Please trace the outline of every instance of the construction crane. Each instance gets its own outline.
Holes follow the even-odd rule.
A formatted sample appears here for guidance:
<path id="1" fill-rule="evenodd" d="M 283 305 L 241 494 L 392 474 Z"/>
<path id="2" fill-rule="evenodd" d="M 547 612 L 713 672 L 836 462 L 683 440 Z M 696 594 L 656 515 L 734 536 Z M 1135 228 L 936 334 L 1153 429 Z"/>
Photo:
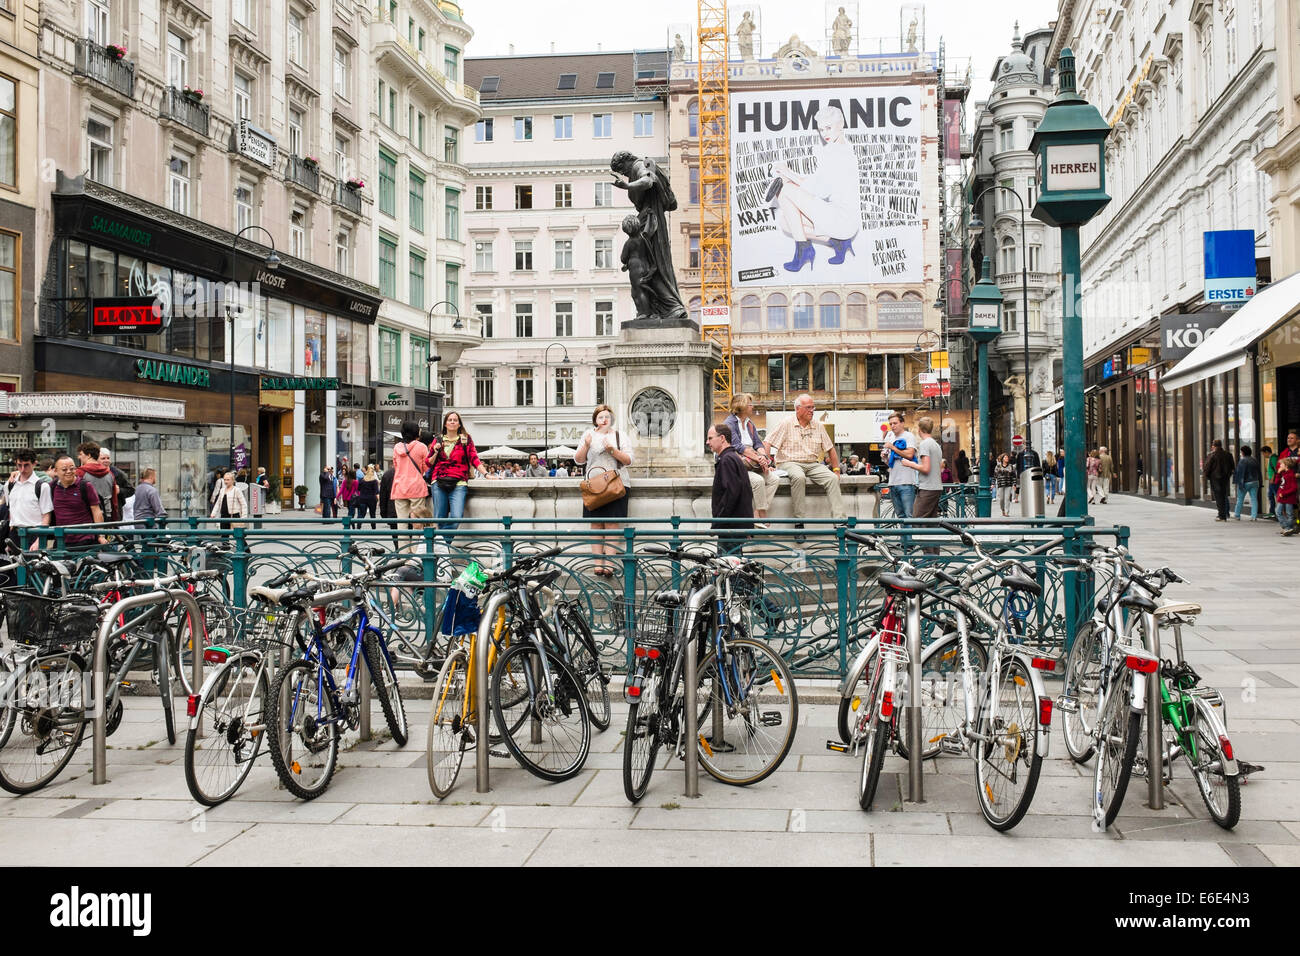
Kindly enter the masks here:
<path id="1" fill-rule="evenodd" d="M 704 340 L 719 345 L 723 362 L 713 375 L 715 408 L 727 410 L 733 393 L 734 367 L 730 322 L 724 325 L 710 325 L 706 306 L 731 306 L 731 250 L 729 104 L 729 32 L 726 0 L 698 0 L 697 40 L 698 66 L 701 296 L 701 326 Z"/>

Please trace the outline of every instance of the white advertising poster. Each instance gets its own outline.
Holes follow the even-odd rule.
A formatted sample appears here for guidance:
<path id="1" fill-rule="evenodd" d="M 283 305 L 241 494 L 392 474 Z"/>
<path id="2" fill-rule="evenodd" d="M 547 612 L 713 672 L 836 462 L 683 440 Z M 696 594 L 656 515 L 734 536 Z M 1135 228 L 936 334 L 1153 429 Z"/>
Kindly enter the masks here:
<path id="1" fill-rule="evenodd" d="M 731 92 L 732 256 L 734 289 L 791 284 L 918 283 L 923 281 L 922 187 L 920 86 Z"/>

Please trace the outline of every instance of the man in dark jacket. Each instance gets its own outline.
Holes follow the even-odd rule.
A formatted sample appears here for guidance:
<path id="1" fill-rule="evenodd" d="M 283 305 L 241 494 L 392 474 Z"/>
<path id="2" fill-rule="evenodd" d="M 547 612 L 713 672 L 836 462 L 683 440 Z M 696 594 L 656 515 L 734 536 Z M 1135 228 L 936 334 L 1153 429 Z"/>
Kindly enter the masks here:
<path id="1" fill-rule="evenodd" d="M 732 446 L 731 431 L 725 423 L 710 427 L 706 437 L 707 446 L 716 455 L 711 514 L 713 518 L 750 519 L 723 525 L 715 521 L 712 526 L 716 530 L 725 529 L 733 533 L 718 535 L 718 552 L 740 555 L 745 538 L 743 530 L 753 528 L 753 493 L 746 468 L 741 457 Z"/>
<path id="2" fill-rule="evenodd" d="M 335 479 L 332 466 L 326 465 L 319 476 L 319 492 L 322 509 L 321 513 L 324 518 L 335 517 L 335 500 L 338 490 L 338 485 Z"/>
<path id="3" fill-rule="evenodd" d="M 395 469 L 391 466 L 383 472 L 380 480 L 378 504 L 380 517 L 386 519 L 397 519 L 396 509 L 391 496 L 393 483 L 395 475 Z M 395 549 L 400 547 L 398 536 L 394 534 L 393 538 Z M 395 525 L 390 525 L 390 528 L 395 528 Z"/>
<path id="4" fill-rule="evenodd" d="M 1227 521 L 1228 509 L 1228 494 L 1229 484 L 1234 472 L 1234 464 L 1232 458 L 1224 449 L 1221 439 L 1213 439 L 1211 452 L 1204 464 L 1203 473 L 1212 490 L 1218 512 L 1216 521 Z"/>

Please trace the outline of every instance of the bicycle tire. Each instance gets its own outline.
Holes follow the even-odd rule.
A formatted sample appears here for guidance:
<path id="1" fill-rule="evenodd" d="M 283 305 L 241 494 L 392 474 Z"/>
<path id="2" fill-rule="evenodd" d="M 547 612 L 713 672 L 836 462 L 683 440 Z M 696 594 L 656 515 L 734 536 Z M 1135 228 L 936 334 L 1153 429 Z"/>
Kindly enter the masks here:
<path id="1" fill-rule="evenodd" d="M 1032 802 L 1041 770 L 1042 756 L 1037 749 L 1039 727 L 1038 705 L 1031 673 L 1022 658 L 1012 656 L 1003 662 L 995 685 L 990 686 L 992 696 L 981 724 L 981 734 L 985 737 L 977 745 L 977 790 L 981 811 L 990 826 L 999 831 L 1010 830 L 1020 822 Z"/>
<path id="2" fill-rule="evenodd" d="M 175 727 L 174 702 L 171 685 L 171 680 L 165 647 L 171 639 L 171 632 L 169 627 L 166 634 L 160 636 L 159 645 L 165 649 L 156 656 L 156 674 L 160 701 L 163 711 L 165 731 L 169 746 L 175 745 L 177 737 Z"/>
<path id="3" fill-rule="evenodd" d="M 858 709 L 862 706 L 869 689 L 869 677 L 873 673 L 878 657 L 878 653 L 872 653 L 867 659 L 854 686 L 847 695 L 841 696 L 837 714 L 837 728 L 841 742 L 850 745 L 853 741 L 855 718 Z M 857 709 L 853 705 L 855 700 L 859 703 Z"/>
<path id="4" fill-rule="evenodd" d="M 698 748 L 700 765 L 712 776 L 721 782 L 737 786 L 746 786 L 761 781 L 777 770 L 790 750 L 798 723 L 798 699 L 791 674 L 784 660 L 764 642 L 748 637 L 727 639 L 726 644 L 733 673 L 718 681 L 716 657 L 710 653 L 700 671 L 695 695 L 698 719 L 698 740 L 692 743 Z M 726 703 L 728 691 L 745 703 L 740 706 Z M 780 733 L 766 733 L 769 727 L 781 727 Z"/>
<path id="5" fill-rule="evenodd" d="M 966 719 L 964 685 L 962 680 L 960 635 L 954 634 L 933 643 L 923 652 L 921 661 L 922 679 L 919 697 L 922 721 L 922 759 L 932 759 L 940 753 L 942 738 L 959 732 Z M 987 650 L 972 634 L 968 646 L 975 672 L 974 687 L 980 687 L 980 675 L 988 669 Z M 909 753 L 907 745 L 909 710 L 905 706 L 899 726 L 898 754 L 906 759 Z"/>
<path id="6" fill-rule="evenodd" d="M 190 633 L 189 619 L 182 604 L 169 629 L 170 633 L 167 647 L 171 663 L 172 676 L 183 689 L 183 696 L 189 697 L 202 688 L 194 688 L 191 677 L 193 643 Z M 202 643 L 204 647 L 235 639 L 233 618 L 228 605 L 220 603 L 213 595 L 204 595 L 197 599 L 203 620 L 204 632 Z"/>
<path id="7" fill-rule="evenodd" d="M 324 793 L 337 766 L 340 732 L 331 695 L 316 662 L 304 659 L 293 662 L 277 676 L 270 697 L 267 720 L 268 740 L 273 763 L 280 780 L 290 792 L 304 800 L 310 800 Z M 306 765 L 314 772 L 308 773 L 303 763 L 309 757 L 313 759 Z"/>
<path id="8" fill-rule="evenodd" d="M 587 700 L 591 721 L 596 730 L 603 732 L 610 727 L 612 719 L 612 705 L 607 679 L 600 666 L 600 655 L 584 616 L 576 608 L 568 608 L 562 612 L 561 622 L 564 627 L 572 663 L 571 667 L 579 681 Z M 568 633 L 571 627 L 573 634 Z"/>
<path id="9" fill-rule="evenodd" d="M 1094 622 L 1089 620 L 1077 632 L 1067 658 L 1064 674 L 1064 695 L 1077 698 L 1077 713 L 1062 712 L 1062 727 L 1067 752 L 1074 763 L 1084 763 L 1094 755 L 1093 731 L 1097 720 L 1097 705 L 1101 660 L 1101 636 Z"/>
<path id="10" fill-rule="evenodd" d="M 891 726 L 889 721 L 881 720 L 877 717 L 872 722 L 875 728 L 866 735 L 863 750 L 863 764 L 859 788 L 859 806 L 864 811 L 870 811 L 878 786 L 885 755 L 888 747 Z M 878 714 L 879 703 L 877 700 L 874 705 Z"/>
<path id="11" fill-rule="evenodd" d="M 625 794 L 631 803 L 636 804 L 644 797 L 654 772 L 660 746 L 658 690 L 662 673 L 660 667 L 650 667 L 643 685 L 641 699 L 630 705 L 623 745 L 623 782 Z"/>
<path id="12" fill-rule="evenodd" d="M 1195 699 L 1195 715 L 1190 730 L 1198 751 L 1196 759 L 1184 750 L 1184 756 L 1189 766 L 1203 801 L 1214 822 L 1224 829 L 1233 829 L 1240 820 L 1241 804 L 1239 775 L 1227 775 L 1221 772 L 1223 755 L 1218 733 L 1219 724 L 1207 701 Z M 1212 766 L 1219 764 L 1220 772 L 1215 773 Z"/>
<path id="13" fill-rule="evenodd" d="M 216 806 L 232 797 L 250 773 L 265 737 L 267 710 L 270 693 L 270 681 L 258 653 L 248 652 L 231 658 L 207 681 L 186 739 L 184 760 L 187 788 L 196 801 L 206 806 Z"/>
<path id="14" fill-rule="evenodd" d="M 1129 782 L 1141 732 L 1142 715 L 1131 710 L 1130 704 L 1131 688 L 1126 671 L 1122 665 L 1115 670 L 1112 688 L 1098 718 L 1096 757 L 1094 772 L 1093 808 L 1094 820 L 1103 819 L 1102 829 L 1113 823 L 1122 805 Z M 1148 772 L 1156 772 L 1155 768 L 1148 768 Z"/>
<path id="15" fill-rule="evenodd" d="M 526 770 L 544 780 L 557 783 L 569 779 L 580 772 L 590 751 L 591 725 L 585 697 L 575 676 L 558 654 L 529 642 L 513 644 L 497 661 L 493 671 L 490 692 L 493 715 L 504 742 L 512 755 Z M 526 694 L 514 696 L 503 705 L 503 689 L 522 686 L 511 677 L 516 672 L 522 676 Z M 551 672 L 550 690 L 540 681 L 542 653 Z M 537 727 L 539 740 L 532 741 L 534 723 Z"/>
<path id="16" fill-rule="evenodd" d="M 70 762 L 84 736 L 87 724 L 83 693 L 87 676 L 83 661 L 76 654 L 62 654 L 30 659 L 23 663 L 8 700 L 0 709 L 0 737 L 5 741 L 0 753 L 0 788 L 17 795 L 31 793 L 49 784 Z"/>
<path id="17" fill-rule="evenodd" d="M 405 746 L 409 736 L 409 726 L 399 685 L 388 656 L 380 644 L 380 639 L 373 633 L 367 633 L 364 638 L 362 650 L 375 692 L 394 742 L 400 747 Z"/>
<path id="18" fill-rule="evenodd" d="M 465 700 L 467 677 L 468 657 L 464 650 L 456 650 L 445 659 L 435 685 L 426 740 L 426 767 L 431 790 L 440 800 L 449 795 L 455 784 L 468 743 L 466 719 L 470 714 L 473 704 Z"/>

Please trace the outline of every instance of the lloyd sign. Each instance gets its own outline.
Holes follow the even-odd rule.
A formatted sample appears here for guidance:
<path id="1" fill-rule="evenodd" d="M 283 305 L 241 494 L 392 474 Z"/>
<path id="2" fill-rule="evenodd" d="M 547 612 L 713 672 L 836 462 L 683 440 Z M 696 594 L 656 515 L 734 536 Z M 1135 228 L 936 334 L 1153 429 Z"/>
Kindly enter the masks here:
<path id="1" fill-rule="evenodd" d="M 1067 191 L 1099 191 L 1101 187 L 1101 161 L 1100 144 L 1071 144 L 1070 145 L 1048 146 L 1043 150 L 1041 162 L 1043 175 L 1044 191 L 1060 192 Z"/>

